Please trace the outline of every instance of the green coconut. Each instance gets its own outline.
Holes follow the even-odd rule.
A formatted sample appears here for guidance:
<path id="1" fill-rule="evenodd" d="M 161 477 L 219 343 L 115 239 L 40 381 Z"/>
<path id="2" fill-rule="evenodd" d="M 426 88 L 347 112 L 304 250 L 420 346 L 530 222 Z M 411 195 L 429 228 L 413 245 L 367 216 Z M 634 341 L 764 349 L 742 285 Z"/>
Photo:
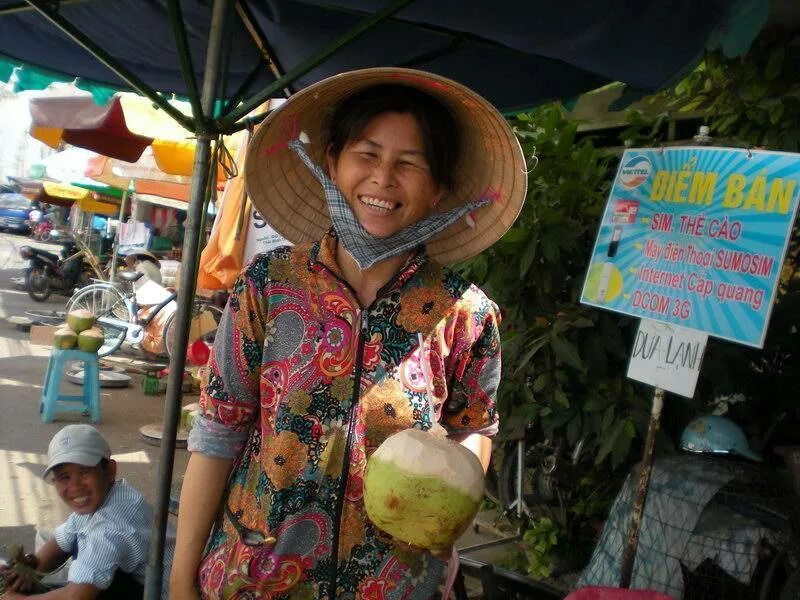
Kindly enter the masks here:
<path id="1" fill-rule="evenodd" d="M 484 472 L 476 456 L 469 450 L 451 440 L 415 429 L 409 429 L 394 434 L 385 440 L 369 459 L 364 479 L 364 501 L 367 515 L 376 526 L 400 541 L 437 552 L 449 549 L 471 524 L 479 508 L 484 492 Z"/>
<path id="2" fill-rule="evenodd" d="M 77 340 L 78 347 L 81 351 L 93 353 L 98 351 L 104 342 L 104 333 L 99 327 L 93 327 L 79 333 Z"/>
<path id="3" fill-rule="evenodd" d="M 96 316 L 86 309 L 78 309 L 67 314 L 66 321 L 68 326 L 74 331 L 79 334 L 84 331 L 89 329 L 95 324 Z"/>
<path id="4" fill-rule="evenodd" d="M 54 331 L 54 340 L 53 347 L 59 349 L 70 349 L 75 347 L 78 337 L 75 331 L 73 331 L 69 326 L 65 325 Z"/>

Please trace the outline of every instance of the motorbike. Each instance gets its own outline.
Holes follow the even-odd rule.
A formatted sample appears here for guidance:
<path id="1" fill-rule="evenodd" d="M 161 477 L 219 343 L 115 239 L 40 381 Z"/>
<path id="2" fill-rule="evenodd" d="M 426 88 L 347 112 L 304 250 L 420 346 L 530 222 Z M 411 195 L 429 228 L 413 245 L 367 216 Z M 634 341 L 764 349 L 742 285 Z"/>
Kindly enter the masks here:
<path id="1" fill-rule="evenodd" d="M 36 240 L 45 242 L 50 241 L 52 232 L 54 228 L 54 226 L 51 220 L 44 215 L 39 222 L 31 225 L 31 237 Z"/>
<path id="2" fill-rule="evenodd" d="M 60 255 L 30 246 L 20 247 L 20 256 L 28 261 L 25 273 L 25 289 L 33 300 L 39 302 L 45 302 L 54 291 L 70 296 L 78 288 L 88 285 L 94 279 L 103 279 L 102 269 L 97 259 L 87 247 L 75 238 L 69 237 L 58 241 L 62 247 Z"/>

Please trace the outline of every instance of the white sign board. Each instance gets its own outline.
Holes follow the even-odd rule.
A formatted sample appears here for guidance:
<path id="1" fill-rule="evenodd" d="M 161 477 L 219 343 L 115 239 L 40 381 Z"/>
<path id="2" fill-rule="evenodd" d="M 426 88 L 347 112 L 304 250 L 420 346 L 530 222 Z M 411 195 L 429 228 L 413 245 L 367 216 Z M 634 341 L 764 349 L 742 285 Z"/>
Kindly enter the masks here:
<path id="1" fill-rule="evenodd" d="M 247 265 L 255 255 L 267 252 L 277 247 L 291 245 L 291 243 L 281 236 L 272 228 L 268 224 L 257 210 L 253 208 L 249 217 L 247 236 L 244 251 L 244 264 Z"/>
<path id="2" fill-rule="evenodd" d="M 704 332 L 646 319 L 641 319 L 637 332 L 628 368 L 627 377 L 689 398 L 693 397 L 700 368 L 708 336 Z"/>

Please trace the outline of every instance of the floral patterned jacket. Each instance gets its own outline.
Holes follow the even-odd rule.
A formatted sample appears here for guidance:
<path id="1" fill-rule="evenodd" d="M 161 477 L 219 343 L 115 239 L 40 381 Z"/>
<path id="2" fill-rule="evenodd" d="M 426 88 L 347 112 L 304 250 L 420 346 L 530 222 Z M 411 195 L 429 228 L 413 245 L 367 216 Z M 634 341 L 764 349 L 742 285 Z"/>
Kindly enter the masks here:
<path id="1" fill-rule="evenodd" d="M 236 458 L 224 501 L 199 571 L 198 584 L 204 598 L 368 598 L 373 599 L 430 598 L 435 592 L 445 564 L 428 553 L 409 556 L 396 548 L 395 541 L 368 522 L 362 499 L 362 479 L 368 457 L 388 435 L 409 427 L 430 428 L 435 417 L 451 434 L 476 432 L 491 436 L 498 428 L 495 397 L 500 375 L 500 350 L 497 308 L 478 288 L 429 260 L 420 248 L 365 310 L 338 271 L 335 259 L 336 238 L 329 234 L 320 242 L 279 249 L 257 257 L 239 278 L 218 332 L 200 402 L 204 418 L 196 419 L 189 442 L 189 449 L 213 456 Z"/>

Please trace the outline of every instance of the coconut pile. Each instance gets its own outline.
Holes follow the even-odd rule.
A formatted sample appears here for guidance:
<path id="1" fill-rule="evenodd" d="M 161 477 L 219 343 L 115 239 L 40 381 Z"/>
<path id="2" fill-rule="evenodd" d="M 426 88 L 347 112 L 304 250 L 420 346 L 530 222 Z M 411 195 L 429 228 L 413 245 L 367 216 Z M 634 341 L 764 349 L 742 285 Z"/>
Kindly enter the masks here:
<path id="1" fill-rule="evenodd" d="M 67 314 L 66 323 L 56 330 L 54 336 L 54 347 L 58 349 L 71 349 L 76 348 L 85 352 L 96 353 L 104 343 L 104 334 L 102 328 L 96 325 L 96 318 L 91 312 L 85 309 L 78 309 Z"/>
<path id="2" fill-rule="evenodd" d="M 484 472 L 479 460 L 470 450 L 445 437 L 443 428 L 436 426 L 437 431 L 429 432 L 413 429 L 404 430 L 389 436 L 369 458 L 364 480 L 364 501 L 368 517 L 376 526 L 396 539 L 411 545 L 439 552 L 449 549 L 471 524 L 478 510 L 484 494 Z"/>

